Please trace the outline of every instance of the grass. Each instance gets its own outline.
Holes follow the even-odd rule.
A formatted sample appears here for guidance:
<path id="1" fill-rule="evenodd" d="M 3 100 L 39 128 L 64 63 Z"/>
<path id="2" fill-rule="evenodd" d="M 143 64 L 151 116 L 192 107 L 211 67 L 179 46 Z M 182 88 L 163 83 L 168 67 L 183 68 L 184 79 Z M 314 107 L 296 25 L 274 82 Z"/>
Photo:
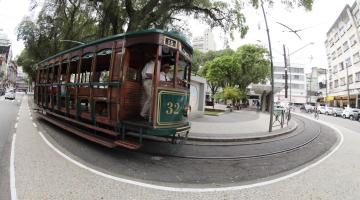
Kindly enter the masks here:
<path id="1" fill-rule="evenodd" d="M 218 116 L 225 111 L 221 110 L 215 110 L 205 109 L 204 115 L 205 113 L 205 115 L 214 116 Z"/>

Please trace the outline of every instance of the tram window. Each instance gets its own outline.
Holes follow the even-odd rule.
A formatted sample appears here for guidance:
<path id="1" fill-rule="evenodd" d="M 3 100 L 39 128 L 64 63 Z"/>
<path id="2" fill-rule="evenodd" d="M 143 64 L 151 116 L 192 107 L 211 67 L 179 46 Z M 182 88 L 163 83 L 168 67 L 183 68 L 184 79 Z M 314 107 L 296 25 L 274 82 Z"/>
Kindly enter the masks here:
<path id="1" fill-rule="evenodd" d="M 149 60 L 149 57 L 155 57 L 156 47 L 156 45 L 143 44 L 139 44 L 139 45 L 132 46 L 129 50 L 130 54 L 130 60 L 129 65 L 126 76 L 127 80 L 140 81 L 141 79 L 141 72 L 143 69 L 145 65 Z"/>
<path id="2" fill-rule="evenodd" d="M 74 83 L 76 82 L 76 78 L 77 70 L 78 62 L 76 61 L 74 61 L 70 63 L 69 76 L 69 81 L 70 83 Z"/>
<path id="3" fill-rule="evenodd" d="M 82 56 L 82 60 L 80 70 L 80 83 L 88 83 L 90 82 L 91 72 L 92 61 L 93 57 L 93 53 L 87 53 Z"/>
<path id="4" fill-rule="evenodd" d="M 58 73 L 59 65 L 56 65 L 53 69 L 53 76 L 52 81 L 53 83 L 57 83 L 58 81 Z"/>
<path id="5" fill-rule="evenodd" d="M 109 73 L 112 50 L 110 49 L 106 49 L 99 51 L 97 54 L 96 64 L 95 68 L 95 72 L 93 80 L 94 82 L 105 83 L 109 82 Z M 103 88 L 108 86 L 98 86 L 102 88 Z"/>
<path id="6" fill-rule="evenodd" d="M 103 101 L 97 101 L 95 104 L 95 110 L 96 114 L 102 116 L 106 116 L 108 115 L 107 110 L 108 112 L 107 105 L 108 105 L 107 102 Z"/>
<path id="7" fill-rule="evenodd" d="M 187 81 L 189 73 L 190 68 L 188 63 L 183 56 L 180 56 L 178 66 L 177 79 L 177 83 L 179 86 L 186 87 L 187 85 Z"/>

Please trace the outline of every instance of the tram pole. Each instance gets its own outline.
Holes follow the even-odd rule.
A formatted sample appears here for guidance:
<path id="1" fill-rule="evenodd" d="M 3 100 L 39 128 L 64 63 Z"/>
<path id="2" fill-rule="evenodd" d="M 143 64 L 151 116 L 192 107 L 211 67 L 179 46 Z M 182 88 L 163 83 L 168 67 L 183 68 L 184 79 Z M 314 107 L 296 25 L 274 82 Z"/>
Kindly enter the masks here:
<path id="1" fill-rule="evenodd" d="M 263 4 L 263 1 L 261 0 L 261 6 L 263 14 L 266 27 L 267 36 L 268 40 L 269 51 L 270 57 L 271 75 L 271 84 L 270 101 L 270 115 L 269 128 L 269 132 L 272 132 L 273 115 L 274 97 L 274 76 L 273 65 L 272 52 L 270 36 L 267 20 Z"/>

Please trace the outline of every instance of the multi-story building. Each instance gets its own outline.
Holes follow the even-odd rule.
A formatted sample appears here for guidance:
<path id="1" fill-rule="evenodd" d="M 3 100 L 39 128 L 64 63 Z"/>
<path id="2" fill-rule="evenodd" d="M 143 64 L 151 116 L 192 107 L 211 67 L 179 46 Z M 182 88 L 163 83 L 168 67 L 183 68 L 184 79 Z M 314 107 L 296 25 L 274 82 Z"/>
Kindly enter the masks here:
<path id="1" fill-rule="evenodd" d="M 204 34 L 205 35 L 201 36 L 194 37 L 192 44 L 193 48 L 196 49 L 197 49 L 203 52 L 211 51 L 215 51 L 216 50 L 216 46 L 213 34 L 210 29 L 207 29 L 204 33 Z"/>
<path id="2" fill-rule="evenodd" d="M 292 64 L 292 66 L 288 68 L 288 95 L 286 99 L 285 96 L 285 68 L 283 65 L 275 64 L 274 67 L 274 86 L 276 87 L 283 88 L 282 90 L 274 95 L 274 101 L 277 102 L 285 102 L 283 101 L 291 102 L 295 104 L 301 104 L 306 103 L 306 84 L 305 71 L 303 66 L 299 65 Z"/>
<path id="3" fill-rule="evenodd" d="M 12 56 L 11 51 L 11 45 L 10 41 L 5 34 L 1 32 L 2 30 L 0 29 L 0 86 L 1 88 L 9 86 L 8 85 L 8 81 L 7 77 L 8 75 L 9 67 L 11 64 L 11 62 L 10 61 Z"/>
<path id="4" fill-rule="evenodd" d="M 326 97 L 328 92 L 326 88 L 327 81 L 326 80 L 327 75 L 326 72 L 327 70 L 323 68 L 313 67 L 312 66 L 311 72 L 306 74 L 306 78 L 307 102 L 313 104 L 318 103 L 325 104 L 324 98 Z"/>
<path id="5" fill-rule="evenodd" d="M 327 76 L 327 83 L 328 96 L 325 98 L 328 105 L 335 106 L 345 107 L 343 106 L 359 107 L 360 105 L 360 43 L 359 44 L 360 38 L 360 0 L 356 0 L 352 6 L 346 5 L 332 26 L 327 33 L 327 38 L 325 42 L 328 63 Z"/>

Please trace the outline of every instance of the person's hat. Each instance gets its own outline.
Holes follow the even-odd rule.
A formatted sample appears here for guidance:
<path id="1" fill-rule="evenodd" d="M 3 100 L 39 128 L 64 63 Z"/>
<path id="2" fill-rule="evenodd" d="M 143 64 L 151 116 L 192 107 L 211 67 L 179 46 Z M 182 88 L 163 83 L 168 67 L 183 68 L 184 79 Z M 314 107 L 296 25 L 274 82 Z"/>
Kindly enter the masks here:
<path id="1" fill-rule="evenodd" d="M 161 66 L 164 68 L 170 68 L 170 65 L 166 63 Z"/>

